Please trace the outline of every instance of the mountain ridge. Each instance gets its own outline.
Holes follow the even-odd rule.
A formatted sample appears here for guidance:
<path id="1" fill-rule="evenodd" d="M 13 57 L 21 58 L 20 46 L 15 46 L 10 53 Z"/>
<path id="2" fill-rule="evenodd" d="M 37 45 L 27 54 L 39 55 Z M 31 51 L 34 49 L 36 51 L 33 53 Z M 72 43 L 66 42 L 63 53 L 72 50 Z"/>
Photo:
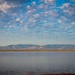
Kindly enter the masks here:
<path id="1" fill-rule="evenodd" d="M 3 50 L 11 49 L 9 50 L 14 49 L 12 50 L 17 49 L 53 49 L 51 50 L 56 49 L 56 50 L 61 49 L 75 49 L 75 45 L 73 44 L 50 44 L 39 46 L 41 45 L 31 44 L 15 44 L 17 45 L 12 45 L 4 46 L 0 46 L 0 50 L 4 49 Z"/>

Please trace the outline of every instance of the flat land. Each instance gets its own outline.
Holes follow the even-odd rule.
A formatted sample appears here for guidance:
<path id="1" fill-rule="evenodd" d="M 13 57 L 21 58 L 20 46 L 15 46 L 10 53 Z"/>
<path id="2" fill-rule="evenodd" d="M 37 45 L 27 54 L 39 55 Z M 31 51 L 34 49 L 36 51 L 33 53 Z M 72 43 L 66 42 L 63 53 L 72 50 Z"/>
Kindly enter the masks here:
<path id="1" fill-rule="evenodd" d="M 52 50 L 46 49 L 48 50 L 42 49 L 21 49 L 23 50 L 19 49 L 21 50 L 17 49 L 19 50 L 0 50 L 0 52 L 75 52 L 75 50 Z"/>

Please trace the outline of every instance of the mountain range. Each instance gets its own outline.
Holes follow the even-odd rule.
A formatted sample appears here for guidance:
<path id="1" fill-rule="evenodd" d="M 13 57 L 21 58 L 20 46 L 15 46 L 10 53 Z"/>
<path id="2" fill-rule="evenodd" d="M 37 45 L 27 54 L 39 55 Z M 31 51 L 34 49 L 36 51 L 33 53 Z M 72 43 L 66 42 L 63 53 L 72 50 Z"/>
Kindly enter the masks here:
<path id="1" fill-rule="evenodd" d="M 19 49 L 45 49 L 58 50 L 60 49 L 61 51 L 61 49 L 68 50 L 68 49 L 75 50 L 75 45 L 69 44 L 54 44 L 42 45 L 43 46 L 38 45 L 28 44 L 15 44 L 17 45 L 12 45 L 4 46 L 0 46 L 0 50 L 9 50 L 7 49 L 11 50 L 14 49 L 12 50 Z"/>

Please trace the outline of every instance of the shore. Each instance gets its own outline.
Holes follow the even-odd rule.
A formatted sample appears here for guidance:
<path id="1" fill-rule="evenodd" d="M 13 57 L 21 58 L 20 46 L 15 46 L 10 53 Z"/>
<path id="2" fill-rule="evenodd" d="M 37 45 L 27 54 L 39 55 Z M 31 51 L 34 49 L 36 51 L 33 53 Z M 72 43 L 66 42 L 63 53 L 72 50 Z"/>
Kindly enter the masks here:
<path id="1" fill-rule="evenodd" d="M 0 71 L 0 75 L 75 75 L 75 73 L 38 73 L 34 71 L 29 71 L 31 72 L 27 71 L 29 72 L 23 71 Z"/>
<path id="2" fill-rule="evenodd" d="M 43 75 L 75 75 L 75 74 L 70 74 L 66 73 L 62 73 L 60 74 L 40 74 Z"/>
<path id="3" fill-rule="evenodd" d="M 74 73 L 59 73 L 55 74 L 47 73 L 39 73 L 41 74 L 34 72 L 36 71 L 31 72 L 27 72 L 23 71 L 22 73 L 22 71 L 18 72 L 14 71 L 9 71 L 1 72 L 0 70 L 0 75 L 75 75 Z"/>
<path id="4" fill-rule="evenodd" d="M 16 50 L 0 50 L 0 52 L 75 52 L 75 50 L 52 50 L 46 49 L 48 50 L 42 49 L 26 49 L 18 50 L 20 49 Z"/>

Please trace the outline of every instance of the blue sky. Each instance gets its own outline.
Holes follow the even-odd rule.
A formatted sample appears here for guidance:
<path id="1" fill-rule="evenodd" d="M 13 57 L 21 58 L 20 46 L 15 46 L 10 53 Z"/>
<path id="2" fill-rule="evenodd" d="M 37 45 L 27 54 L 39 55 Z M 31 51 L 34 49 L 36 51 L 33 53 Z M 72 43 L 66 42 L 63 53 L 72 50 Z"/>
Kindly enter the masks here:
<path id="1" fill-rule="evenodd" d="M 41 45 L 48 44 L 75 44 L 75 0 L 0 0 L 0 46 L 8 45 L 13 44 L 37 44 Z"/>

